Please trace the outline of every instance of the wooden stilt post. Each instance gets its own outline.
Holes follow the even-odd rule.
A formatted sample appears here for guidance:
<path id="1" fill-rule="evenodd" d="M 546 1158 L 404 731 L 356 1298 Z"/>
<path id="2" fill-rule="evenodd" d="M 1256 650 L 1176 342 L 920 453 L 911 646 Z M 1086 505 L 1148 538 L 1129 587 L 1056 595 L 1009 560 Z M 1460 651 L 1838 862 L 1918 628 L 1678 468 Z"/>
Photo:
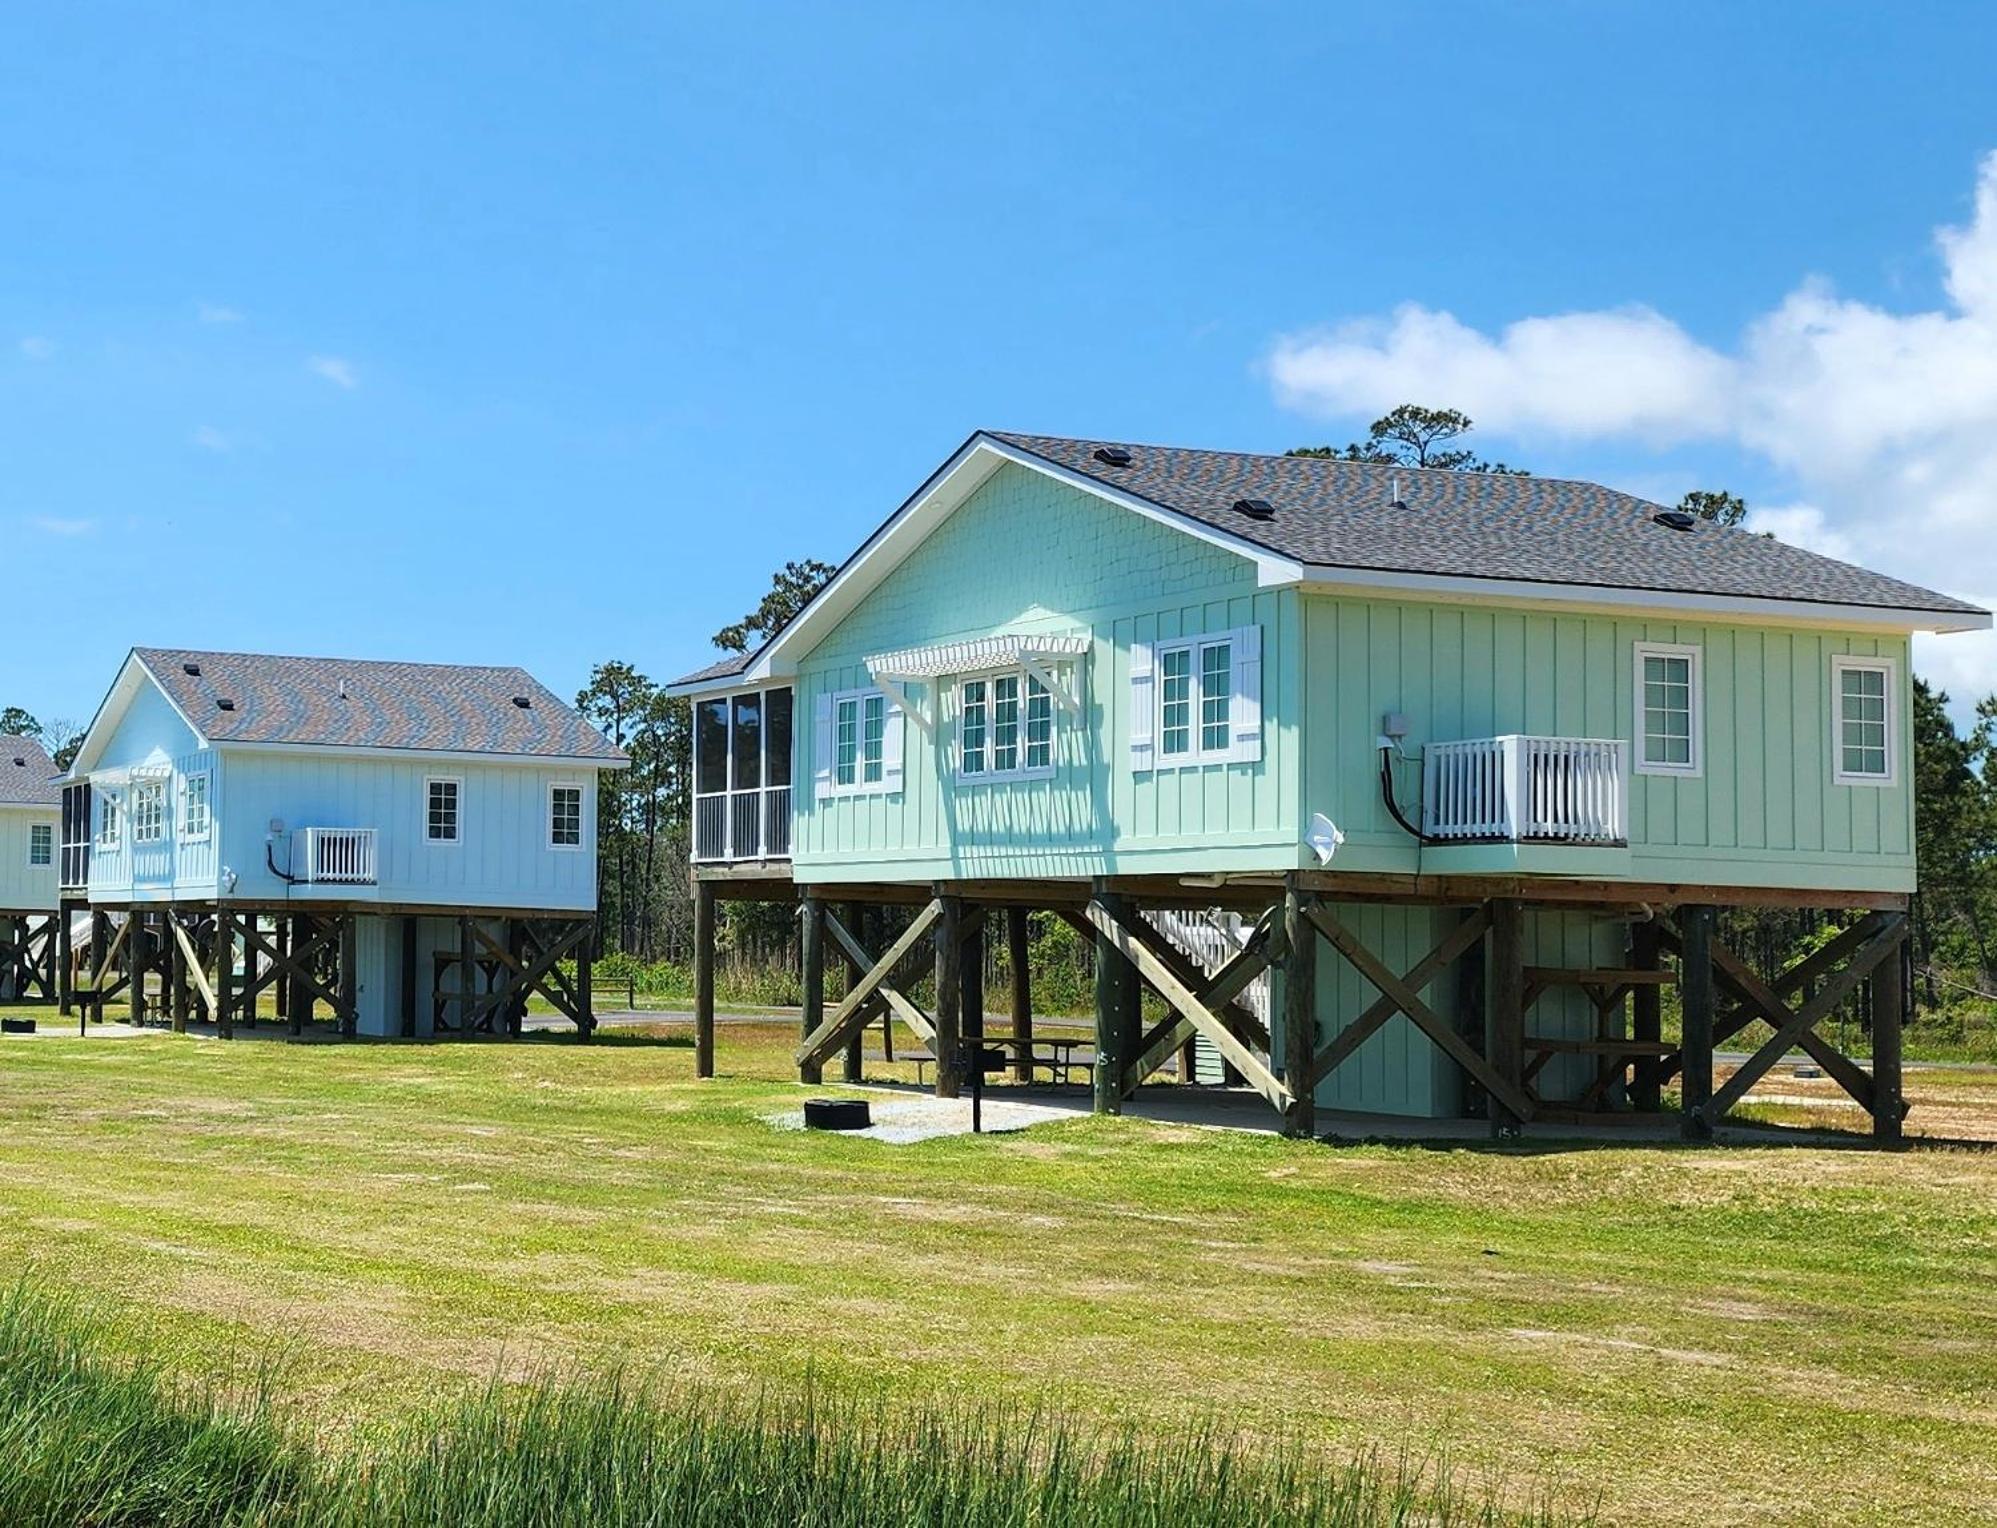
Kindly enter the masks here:
<path id="1" fill-rule="evenodd" d="M 865 1026 L 861 1025 L 847 1042 L 843 1055 L 842 1078 L 849 1083 L 862 1082 L 864 1075 L 864 1054 L 863 1049 Z M 857 903 L 847 903 L 842 910 L 842 920 L 846 928 L 857 935 L 862 930 L 862 906 Z M 849 983 L 861 974 L 855 963 L 848 959 L 846 963 Z M 882 1008 L 885 1014 L 886 1004 L 881 1004 Z M 891 1016 L 884 1021 L 891 1022 Z"/>
<path id="2" fill-rule="evenodd" d="M 960 1045 L 962 1002 L 962 903 L 940 883 L 935 889 L 941 912 L 933 933 L 935 953 L 935 998 L 934 1009 L 935 1095 L 944 1098 L 959 1097 L 962 1081 Z"/>
<path id="3" fill-rule="evenodd" d="M 294 1037 L 302 1035 L 305 1022 L 310 1016 L 313 999 L 301 980 L 293 974 L 287 973 L 279 977 L 278 988 L 281 1010 L 287 1022 L 289 1033 Z M 295 914 L 282 917 L 278 920 L 280 948 L 289 951 L 302 950 L 311 938 L 311 925 Z"/>
<path id="4" fill-rule="evenodd" d="M 1713 1064 L 1716 994 L 1712 950 L 1717 910 L 1711 905 L 1684 905 L 1680 910 L 1681 958 L 1682 1064 L 1683 1135 L 1690 1140 L 1710 1140 L 1713 1130 L 1702 1112 L 1713 1096 Z"/>
<path id="5" fill-rule="evenodd" d="M 1032 988 L 1030 965 L 1029 910 L 1022 907 L 1008 908 L 1006 932 L 1010 983 L 1010 1009 L 1012 1034 L 1020 1042 L 1031 1042 L 1033 1035 Z M 1033 1075 L 1030 1043 L 1021 1043 L 1015 1047 L 1013 1070 L 1015 1081 L 1030 1084 Z"/>
<path id="6" fill-rule="evenodd" d="M 1872 1024 L 1873 1128 L 1875 1141 L 1882 1146 L 1897 1146 L 1903 1142 L 1904 1108 L 1902 1066 L 1902 1028 L 1906 993 L 1910 982 L 1909 945 L 1904 939 L 1898 948 L 1877 965 L 1870 977 Z"/>
<path id="7" fill-rule="evenodd" d="M 148 1014 L 145 986 L 146 974 L 146 931 L 151 914 L 135 909 L 127 913 L 128 927 L 125 952 L 131 1022 L 135 1026 L 142 1026 L 147 1022 Z"/>
<path id="8" fill-rule="evenodd" d="M 217 1011 L 216 1016 L 218 1038 L 232 1039 L 235 1002 L 235 989 L 233 949 L 234 931 L 234 914 L 226 908 L 217 908 L 215 942 Z"/>
<path id="9" fill-rule="evenodd" d="M 255 1029 L 257 1016 L 257 1001 L 261 986 L 261 975 L 255 937 L 261 922 L 261 916 L 253 912 L 243 915 L 239 922 L 243 940 L 244 978 L 239 990 L 239 1008 L 247 1028 Z"/>
<path id="10" fill-rule="evenodd" d="M 400 920 L 401 938 L 400 956 L 399 1029 L 403 1038 L 413 1038 L 417 1035 L 418 919 L 406 916 Z"/>
<path id="11" fill-rule="evenodd" d="M 1306 917 L 1304 896 L 1292 876 L 1286 882 L 1283 906 L 1283 927 L 1286 949 L 1283 964 L 1284 1081 L 1293 1096 L 1285 1121 L 1285 1134 L 1311 1140 L 1315 1135 L 1315 1090 L 1304 1081 L 1311 1075 L 1316 1052 L 1316 964 L 1317 932 Z"/>
<path id="12" fill-rule="evenodd" d="M 280 958 L 287 956 L 292 945 L 291 936 L 295 920 L 285 915 L 277 915 L 272 920 L 272 940 Z M 290 1017 L 290 1002 L 293 984 L 287 976 L 279 974 L 275 979 L 273 996 L 275 1016 L 282 1020 Z"/>
<path id="13" fill-rule="evenodd" d="M 56 973 L 59 1015 L 69 1016 L 74 1006 L 74 957 L 72 927 L 72 905 L 67 902 L 59 902 L 56 933 Z"/>
<path id="14" fill-rule="evenodd" d="M 822 1024 L 825 1016 L 824 995 L 825 908 L 818 896 L 807 894 L 800 903 L 801 930 L 802 980 L 801 1040 L 809 1038 Z M 822 1083 L 822 1063 L 814 1058 L 800 1062 L 800 1081 L 809 1084 Z"/>
<path id="15" fill-rule="evenodd" d="M 1643 984 L 1630 989 L 1631 1039 L 1654 1045 L 1661 1040 L 1661 988 L 1654 984 Z M 1658 1057 L 1647 1055 L 1636 1058 L 1630 1098 L 1636 1111 L 1654 1113 L 1661 1109 L 1661 1066 Z M 1633 924 L 1631 931 L 1630 954 L 1632 969 L 1657 970 L 1661 961 L 1659 931 L 1654 919 Z"/>
<path id="16" fill-rule="evenodd" d="M 340 996 L 339 1030 L 342 1038 L 353 1039 L 357 1034 L 358 1004 L 357 915 L 348 914 L 341 917 L 339 937 L 339 965 L 338 988 Z"/>
<path id="17" fill-rule="evenodd" d="M 1490 904 L 1491 925 L 1488 937 L 1487 979 L 1488 1021 L 1485 1057 L 1498 1077 L 1518 1087 L 1523 1087 L 1525 1016 L 1524 908 L 1517 898 L 1493 898 Z M 1516 1134 L 1523 1121 L 1496 1096 L 1488 1096 L 1487 1111 L 1493 1136 Z"/>
<path id="18" fill-rule="evenodd" d="M 981 919 L 962 936 L 960 948 L 960 1032 L 972 1064 L 976 1064 L 977 1054 L 982 1051 L 986 1024 L 986 1004 L 985 981 L 986 951 L 985 924 Z M 974 913 L 976 909 L 966 909 L 967 913 Z"/>
<path id="19" fill-rule="evenodd" d="M 165 978 L 163 983 L 162 998 L 167 1007 L 173 1032 L 185 1033 L 187 1025 L 188 989 L 184 954 L 174 933 L 174 925 L 178 915 L 170 908 L 161 915 L 161 952 L 165 962 Z"/>
<path id="20" fill-rule="evenodd" d="M 1114 942 L 1099 929 L 1095 944 L 1095 1039 L 1097 1055 L 1093 1104 L 1096 1113 L 1117 1114 L 1122 1111 L 1124 1073 L 1133 1058 L 1130 1013 L 1140 989 L 1135 970 Z M 1131 914 L 1126 899 L 1096 883 L 1093 900 L 1118 924 L 1126 922 Z"/>
<path id="21" fill-rule="evenodd" d="M 864 909 L 863 924 L 865 931 L 862 941 L 868 950 L 880 949 L 886 945 L 884 912 L 878 908 Z M 890 1004 L 883 1002 L 878 1005 L 881 1020 L 884 1063 L 892 1064 L 895 1058 L 894 1045 L 895 1012 Z M 857 963 L 854 968 L 856 979 L 859 974 Z"/>
<path id="22" fill-rule="evenodd" d="M 584 1019 L 578 1023 L 579 1036 L 584 1042 L 592 1039 L 597 1022 L 593 1006 L 593 962 L 597 941 L 597 931 L 593 919 L 590 933 L 577 947 L 575 955 L 576 990 L 577 1006 Z M 520 999 L 520 1012 L 524 1019 L 526 994 L 523 990 Z"/>
<path id="23" fill-rule="evenodd" d="M 696 1077 L 711 1078 L 715 1075 L 714 992 L 714 966 L 716 931 L 715 893 L 711 882 L 695 881 L 694 981 L 695 1065 Z"/>
<path id="24" fill-rule="evenodd" d="M 472 1038 L 476 997 L 477 960 L 472 917 L 466 915 L 459 918 L 459 982 L 458 1032 L 460 1040 L 468 1041 Z"/>

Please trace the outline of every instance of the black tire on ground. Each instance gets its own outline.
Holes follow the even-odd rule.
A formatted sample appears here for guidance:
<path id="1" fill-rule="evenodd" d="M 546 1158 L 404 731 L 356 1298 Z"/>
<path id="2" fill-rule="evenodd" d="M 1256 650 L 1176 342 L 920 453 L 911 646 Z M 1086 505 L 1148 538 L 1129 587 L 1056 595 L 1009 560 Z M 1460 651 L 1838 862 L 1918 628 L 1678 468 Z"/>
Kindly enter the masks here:
<path id="1" fill-rule="evenodd" d="M 865 1099 L 811 1099 L 804 1103 L 805 1126 L 810 1129 L 833 1130 L 857 1130 L 869 1128 L 871 1122 L 869 1104 Z"/>

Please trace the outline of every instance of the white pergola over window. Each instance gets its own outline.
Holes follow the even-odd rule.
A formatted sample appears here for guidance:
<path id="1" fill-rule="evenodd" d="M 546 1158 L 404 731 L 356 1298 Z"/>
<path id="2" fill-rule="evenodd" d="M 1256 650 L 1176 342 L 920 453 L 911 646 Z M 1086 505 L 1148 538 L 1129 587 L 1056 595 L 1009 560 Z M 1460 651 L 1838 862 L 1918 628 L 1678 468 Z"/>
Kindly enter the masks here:
<path id="1" fill-rule="evenodd" d="M 1038 682 L 1055 704 L 1073 715 L 1081 714 L 1081 701 L 1072 679 L 1073 665 L 1088 654 L 1092 642 L 1088 635 L 1002 635 L 938 644 L 867 657 L 868 674 L 925 733 L 933 733 L 937 717 L 912 703 L 903 687 L 910 683 L 928 684 L 932 697 L 941 692 L 936 682 L 948 676 L 973 675 L 1006 669 L 1019 669 Z"/>

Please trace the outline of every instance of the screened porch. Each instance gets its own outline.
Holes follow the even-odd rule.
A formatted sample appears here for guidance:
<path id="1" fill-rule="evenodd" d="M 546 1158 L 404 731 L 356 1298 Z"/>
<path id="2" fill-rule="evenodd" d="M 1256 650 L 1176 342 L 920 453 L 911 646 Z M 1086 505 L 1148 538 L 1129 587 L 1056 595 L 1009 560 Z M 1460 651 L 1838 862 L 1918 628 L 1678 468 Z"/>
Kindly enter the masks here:
<path id="1" fill-rule="evenodd" d="M 692 859 L 697 863 L 788 859 L 790 855 L 793 690 L 785 686 L 698 699 L 693 703 L 694 795 Z"/>

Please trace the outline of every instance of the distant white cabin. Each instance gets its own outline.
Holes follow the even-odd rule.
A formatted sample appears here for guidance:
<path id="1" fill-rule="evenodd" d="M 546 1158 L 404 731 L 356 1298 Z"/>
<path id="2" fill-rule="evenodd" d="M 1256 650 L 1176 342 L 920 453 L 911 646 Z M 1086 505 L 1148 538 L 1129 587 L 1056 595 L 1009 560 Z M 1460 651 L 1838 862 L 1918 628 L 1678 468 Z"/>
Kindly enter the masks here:
<path id="1" fill-rule="evenodd" d="M 598 774 L 628 761 L 578 713 L 522 670 L 137 648 L 125 659 L 63 785 L 62 890 L 99 910 L 226 909 L 256 917 L 358 915 L 358 1032 L 428 1033 L 432 1006 L 399 989 L 412 982 L 436 995 L 457 979 L 433 976 L 462 946 L 462 921 L 593 917 L 596 906 Z"/>
<path id="2" fill-rule="evenodd" d="M 56 845 L 60 800 L 56 778 L 59 772 L 39 741 L 31 737 L 0 736 L 0 916 L 55 912 L 57 905 Z"/>

